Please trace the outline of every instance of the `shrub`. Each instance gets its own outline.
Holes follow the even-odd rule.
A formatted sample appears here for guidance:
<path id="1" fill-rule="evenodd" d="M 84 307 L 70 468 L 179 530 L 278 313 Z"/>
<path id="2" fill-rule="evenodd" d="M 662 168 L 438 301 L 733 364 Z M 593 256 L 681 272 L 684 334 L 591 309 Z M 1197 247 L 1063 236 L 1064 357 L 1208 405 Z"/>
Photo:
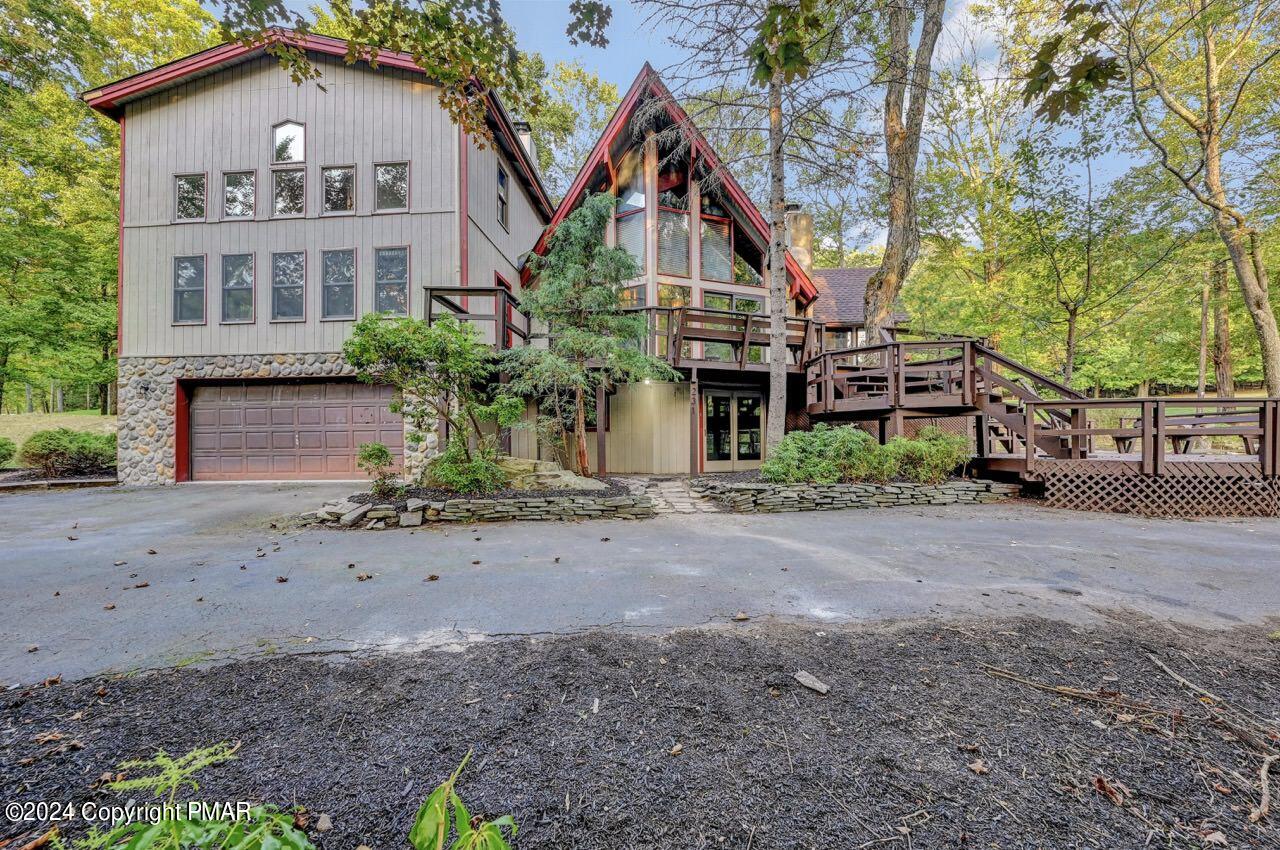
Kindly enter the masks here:
<path id="1" fill-rule="evenodd" d="M 356 461 L 358 467 L 372 478 L 371 493 L 375 499 L 384 501 L 398 499 L 402 494 L 404 489 L 396 480 L 391 468 L 394 464 L 394 458 L 387 446 L 378 442 L 360 444 L 358 449 Z"/>
<path id="2" fill-rule="evenodd" d="M 490 493 L 503 488 L 507 482 L 506 474 L 496 462 L 496 452 L 488 446 L 468 452 L 465 434 L 455 433 L 449 439 L 443 452 L 431 461 L 426 470 L 426 476 L 429 483 L 457 493 L 480 495 Z"/>
<path id="3" fill-rule="evenodd" d="M 948 434 L 933 426 L 921 429 L 918 439 L 895 438 L 883 447 L 867 432 L 852 426 L 833 427 L 821 423 L 808 432 L 790 431 L 762 465 L 761 474 L 764 480 L 776 483 L 887 482 L 899 477 L 920 483 L 938 483 L 946 479 L 968 456 L 968 444 L 965 438 Z"/>
<path id="4" fill-rule="evenodd" d="M 22 463 L 40 469 L 44 475 L 51 477 L 63 475 L 112 473 L 116 466 L 116 438 L 114 434 L 97 434 L 73 431 L 65 427 L 33 433 L 24 443 L 19 456 Z"/>
<path id="5" fill-rule="evenodd" d="M 16 445 L 11 439 L 0 437 L 0 467 L 7 465 L 15 456 L 17 449 Z"/>
<path id="6" fill-rule="evenodd" d="M 915 483 L 939 483 L 947 479 L 957 467 L 968 458 L 968 441 L 963 437 L 948 434 L 933 426 L 922 428 L 916 439 L 895 438 L 883 447 L 884 451 L 893 457 L 899 475 Z"/>

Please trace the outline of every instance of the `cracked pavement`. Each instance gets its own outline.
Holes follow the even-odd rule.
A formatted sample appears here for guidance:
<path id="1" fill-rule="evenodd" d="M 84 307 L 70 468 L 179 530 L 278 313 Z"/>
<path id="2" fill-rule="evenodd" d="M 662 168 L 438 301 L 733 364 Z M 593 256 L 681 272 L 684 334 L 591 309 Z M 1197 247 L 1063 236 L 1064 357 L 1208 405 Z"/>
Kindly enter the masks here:
<path id="1" fill-rule="evenodd" d="M 353 484 L 207 484 L 158 489 L 97 489 L 0 495 L 0 683 L 29 682 L 60 674 L 69 680 L 108 670 L 124 672 L 264 655 L 461 648 L 472 642 L 507 636 L 541 636 L 604 629 L 650 632 L 731 623 L 735 614 L 817 624 L 915 618 L 1043 616 L 1084 623 L 1111 609 L 1133 610 L 1167 621 L 1219 628 L 1280 620 L 1280 522 L 1273 520 L 1175 521 L 1053 511 L 1027 503 L 749 516 L 694 513 L 639 521 L 487 524 L 364 532 L 285 528 L 284 518 L 351 492 Z"/>

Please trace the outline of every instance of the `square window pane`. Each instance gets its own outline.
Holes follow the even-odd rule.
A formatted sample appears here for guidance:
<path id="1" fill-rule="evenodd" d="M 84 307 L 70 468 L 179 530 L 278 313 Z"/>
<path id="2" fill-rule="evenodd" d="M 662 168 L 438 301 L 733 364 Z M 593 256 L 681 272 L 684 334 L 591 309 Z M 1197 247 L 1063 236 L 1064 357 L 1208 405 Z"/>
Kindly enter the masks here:
<path id="1" fill-rule="evenodd" d="M 253 256 L 249 254 L 237 254 L 235 255 L 223 255 L 222 260 L 222 284 L 224 288 L 251 288 L 253 284 Z"/>
<path id="2" fill-rule="evenodd" d="M 389 283 L 380 282 L 375 285 L 375 312 L 386 312 L 397 315 L 407 315 L 407 284 L 398 282 Z"/>
<path id="3" fill-rule="evenodd" d="M 223 218 L 245 218 L 254 216 L 255 187 L 254 174 L 250 172 L 224 174 L 224 203 Z"/>
<path id="4" fill-rule="evenodd" d="M 354 317 L 354 284 L 340 284 L 338 285 L 324 285 L 323 292 L 322 317 L 327 318 L 347 318 Z"/>
<path id="5" fill-rule="evenodd" d="M 343 167 L 341 168 L 327 168 L 322 170 L 323 204 L 323 212 L 348 212 L 355 209 L 355 168 Z"/>
<path id="6" fill-rule="evenodd" d="M 253 289 L 233 288 L 224 288 L 223 293 L 223 299 L 222 303 L 223 313 L 222 322 L 247 322 L 253 319 Z"/>
<path id="7" fill-rule="evenodd" d="M 280 286 L 273 288 L 272 313 L 272 319 L 282 320 L 302 319 L 304 315 L 303 286 Z"/>
<path id="8" fill-rule="evenodd" d="M 386 249 L 378 249 L 375 256 L 375 280 L 379 282 L 403 282 L 408 280 L 408 252 L 406 248 L 388 248 Z"/>
<path id="9" fill-rule="evenodd" d="M 408 173 L 409 167 L 407 163 L 396 163 L 394 164 L 383 164 L 375 166 L 375 202 L 377 210 L 408 209 Z"/>
<path id="10" fill-rule="evenodd" d="M 355 252 L 351 250 L 337 250 L 322 252 L 322 280 L 326 285 L 338 283 L 353 283 L 355 279 Z"/>
<path id="11" fill-rule="evenodd" d="M 201 175 L 184 175 L 176 178 L 176 218 L 180 220 L 190 220 L 203 219 L 205 215 L 205 177 Z"/>
<path id="12" fill-rule="evenodd" d="M 303 252 L 284 252 L 272 254 L 272 281 L 274 286 L 302 286 L 304 281 L 305 261 Z"/>
<path id="13" fill-rule="evenodd" d="M 287 122 L 274 127 L 273 150 L 273 162 L 297 162 L 305 159 L 304 129 L 302 125 L 292 122 Z"/>
<path id="14" fill-rule="evenodd" d="M 273 214 L 278 215 L 302 215 L 305 210 L 305 173 L 301 168 L 282 171 L 273 172 Z"/>
<path id="15" fill-rule="evenodd" d="M 205 259 L 201 256 L 191 256 L 175 258 L 175 289 L 203 289 L 205 273 Z"/>
<path id="16" fill-rule="evenodd" d="M 182 290 L 175 292 L 175 312 L 174 321 L 181 323 L 202 323 L 204 319 L 204 292 L 202 288 L 197 290 Z"/>

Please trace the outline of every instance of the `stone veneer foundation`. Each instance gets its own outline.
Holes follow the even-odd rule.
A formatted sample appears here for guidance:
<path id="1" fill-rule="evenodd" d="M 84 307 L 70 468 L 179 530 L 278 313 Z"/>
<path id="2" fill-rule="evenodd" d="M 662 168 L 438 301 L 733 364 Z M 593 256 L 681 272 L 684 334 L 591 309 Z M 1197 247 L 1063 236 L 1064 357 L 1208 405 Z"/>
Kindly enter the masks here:
<path id="1" fill-rule="evenodd" d="M 177 382 L 191 380 L 334 378 L 353 377 L 355 372 L 338 353 L 149 357 L 125 357 L 118 360 L 118 477 L 121 484 L 134 486 L 172 484 L 176 479 L 176 430 Z M 416 476 L 426 461 L 436 453 L 438 441 L 434 433 L 421 434 L 405 432 L 405 477 Z"/>

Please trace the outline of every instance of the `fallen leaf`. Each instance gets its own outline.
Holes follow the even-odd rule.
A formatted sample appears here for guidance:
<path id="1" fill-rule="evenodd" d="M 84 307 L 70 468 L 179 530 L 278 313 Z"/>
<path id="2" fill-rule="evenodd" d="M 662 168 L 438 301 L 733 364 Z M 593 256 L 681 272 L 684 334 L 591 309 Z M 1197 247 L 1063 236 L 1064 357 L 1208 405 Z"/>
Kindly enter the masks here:
<path id="1" fill-rule="evenodd" d="M 677 756 L 682 753 L 684 748 L 682 743 L 677 743 L 670 749 L 669 753 L 673 756 Z"/>
<path id="2" fill-rule="evenodd" d="M 979 745 L 975 744 L 961 744 L 956 747 L 960 752 L 975 753 L 980 751 Z"/>
<path id="3" fill-rule="evenodd" d="M 154 549 L 148 549 L 146 554 L 153 555 L 157 554 L 157 551 Z"/>
<path id="4" fill-rule="evenodd" d="M 326 832 L 332 830 L 332 823 L 329 815 L 322 813 L 317 819 L 315 829 L 318 832 Z"/>
<path id="5" fill-rule="evenodd" d="M 42 683 L 43 687 L 50 687 L 61 683 L 62 679 L 61 674 L 47 678 Z"/>
<path id="6" fill-rule="evenodd" d="M 103 609 L 108 611 L 116 609 L 116 605 L 110 603 L 103 606 Z"/>
<path id="7" fill-rule="evenodd" d="M 975 775 L 985 775 L 989 773 L 989 766 L 980 758 L 966 765 Z"/>
<path id="8" fill-rule="evenodd" d="M 440 577 L 436 574 L 430 574 L 424 581 L 431 582 L 438 581 Z"/>
<path id="9" fill-rule="evenodd" d="M 113 562 L 113 566 L 122 566 L 127 564 L 128 562 L 124 560 L 118 560 Z"/>
<path id="10" fill-rule="evenodd" d="M 611 538 L 607 537 L 603 537 L 599 539 L 602 542 L 610 542 Z"/>
<path id="11" fill-rule="evenodd" d="M 289 579 L 285 576 L 276 576 L 276 583 L 287 583 Z"/>
<path id="12" fill-rule="evenodd" d="M 70 541 L 75 541 L 79 539 L 77 536 L 72 535 L 68 535 L 67 538 Z"/>
<path id="13" fill-rule="evenodd" d="M 61 732 L 55 731 L 51 731 L 36 735 L 33 740 L 38 744 L 43 744 L 55 742 L 62 740 L 64 736 Z"/>
<path id="14" fill-rule="evenodd" d="M 1123 786 L 1118 783 L 1113 783 L 1101 776 L 1094 776 L 1094 785 L 1096 790 L 1108 798 L 1113 804 L 1118 806 L 1123 805 L 1125 797 Z"/>
<path id="15" fill-rule="evenodd" d="M 356 578 L 358 582 L 363 582 L 368 580 L 372 578 L 373 576 L 367 573 L 362 572 L 357 574 Z"/>
<path id="16" fill-rule="evenodd" d="M 27 651 L 29 653 L 33 653 L 39 650 L 38 645 L 32 645 L 28 646 Z"/>
<path id="17" fill-rule="evenodd" d="M 150 587 L 149 582 L 143 581 L 134 585 L 132 589 L 140 589 Z"/>
<path id="18" fill-rule="evenodd" d="M 293 813 L 293 825 L 296 829 L 305 830 L 308 823 L 309 819 L 305 810 L 299 809 Z"/>
<path id="19" fill-rule="evenodd" d="M 1234 792 L 1231 787 L 1219 782 L 1215 782 L 1212 787 L 1221 794 L 1228 795 Z"/>
<path id="20" fill-rule="evenodd" d="M 733 621 L 738 622 L 743 622 L 748 621 L 752 618 L 743 611 L 739 611 L 732 617 Z"/>
<path id="21" fill-rule="evenodd" d="M 470 563 L 472 563 L 472 565 L 480 565 L 482 561 L 478 560 L 474 560 Z"/>
<path id="22" fill-rule="evenodd" d="M 1228 841 L 1226 837 L 1221 831 L 1216 830 L 1202 836 L 1202 840 L 1205 844 L 1224 847 L 1228 846 Z"/>

